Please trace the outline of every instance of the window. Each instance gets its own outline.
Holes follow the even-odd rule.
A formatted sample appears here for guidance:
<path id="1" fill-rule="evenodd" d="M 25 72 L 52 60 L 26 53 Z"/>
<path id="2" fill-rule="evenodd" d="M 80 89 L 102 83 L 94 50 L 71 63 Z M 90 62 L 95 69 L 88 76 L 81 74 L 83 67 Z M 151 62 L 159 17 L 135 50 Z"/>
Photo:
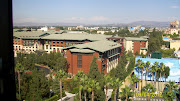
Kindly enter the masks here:
<path id="1" fill-rule="evenodd" d="M 56 46 L 59 47 L 59 45 Z"/>
<path id="2" fill-rule="evenodd" d="M 63 47 L 63 45 L 60 46 Z"/>
<path id="3" fill-rule="evenodd" d="M 80 68 L 82 68 L 82 55 L 77 55 L 77 66 Z"/>
<path id="4" fill-rule="evenodd" d="M 61 44 L 63 44 L 63 41 L 61 41 Z"/>
<path id="5" fill-rule="evenodd" d="M 55 43 L 55 41 L 52 42 Z"/>
<path id="6" fill-rule="evenodd" d="M 46 45 L 46 49 L 48 49 L 48 45 Z"/>
<path id="7" fill-rule="evenodd" d="M 56 42 L 59 44 L 59 41 Z"/>
<path id="8" fill-rule="evenodd" d="M 54 44 L 53 46 L 55 46 Z"/>

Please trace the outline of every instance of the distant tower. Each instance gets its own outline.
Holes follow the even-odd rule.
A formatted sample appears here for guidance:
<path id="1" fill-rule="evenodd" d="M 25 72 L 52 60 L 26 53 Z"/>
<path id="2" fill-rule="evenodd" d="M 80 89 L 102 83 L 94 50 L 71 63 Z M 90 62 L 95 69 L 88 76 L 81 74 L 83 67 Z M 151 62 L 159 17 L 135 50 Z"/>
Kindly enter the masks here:
<path id="1" fill-rule="evenodd" d="M 173 33 L 178 34 L 179 21 L 177 20 L 175 21 L 170 22 L 170 34 L 174 35 L 172 34 L 175 34 Z"/>

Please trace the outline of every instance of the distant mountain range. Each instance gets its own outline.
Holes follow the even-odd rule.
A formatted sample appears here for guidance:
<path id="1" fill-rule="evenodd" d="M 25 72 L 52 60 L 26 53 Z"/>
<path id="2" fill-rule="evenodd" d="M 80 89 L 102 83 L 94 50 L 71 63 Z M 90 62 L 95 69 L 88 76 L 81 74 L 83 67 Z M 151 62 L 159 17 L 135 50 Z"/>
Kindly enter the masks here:
<path id="1" fill-rule="evenodd" d="M 118 27 L 129 26 L 129 27 L 136 26 L 140 25 L 146 27 L 169 27 L 169 22 L 165 22 L 151 21 L 138 21 L 130 23 L 126 23 L 110 24 L 91 24 L 75 23 L 34 23 L 30 22 L 24 23 L 14 23 L 14 26 L 77 26 L 81 25 L 86 26 L 105 26 L 110 27 L 110 26 L 114 27 Z"/>

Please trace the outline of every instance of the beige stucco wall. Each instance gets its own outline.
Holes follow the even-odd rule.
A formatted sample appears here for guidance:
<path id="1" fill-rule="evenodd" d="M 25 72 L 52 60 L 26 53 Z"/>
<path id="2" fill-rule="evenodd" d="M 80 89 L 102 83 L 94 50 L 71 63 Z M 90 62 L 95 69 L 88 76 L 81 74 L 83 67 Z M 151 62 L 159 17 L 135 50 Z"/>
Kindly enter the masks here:
<path id="1" fill-rule="evenodd" d="M 175 48 L 175 51 L 178 51 L 180 47 L 180 40 L 171 40 L 170 43 L 170 48 L 173 48 L 171 49 Z"/>
<path id="2" fill-rule="evenodd" d="M 178 34 L 178 29 L 170 29 L 170 34 L 173 35 L 174 33 Z"/>
<path id="3" fill-rule="evenodd" d="M 127 51 L 132 51 L 133 52 L 133 50 L 131 49 L 133 49 L 132 45 L 133 47 L 133 42 L 131 41 L 124 40 L 124 47 L 126 50 Z"/>

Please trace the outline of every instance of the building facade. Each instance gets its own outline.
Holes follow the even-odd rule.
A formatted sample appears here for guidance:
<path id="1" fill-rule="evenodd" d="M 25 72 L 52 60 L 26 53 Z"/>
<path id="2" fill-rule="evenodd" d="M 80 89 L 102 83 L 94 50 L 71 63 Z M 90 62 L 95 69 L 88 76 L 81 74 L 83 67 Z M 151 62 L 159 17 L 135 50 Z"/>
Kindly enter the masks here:
<path id="1" fill-rule="evenodd" d="M 127 52 L 128 51 L 132 51 L 132 53 L 136 54 L 134 53 L 142 54 L 140 53 L 146 54 L 148 49 L 148 39 L 147 38 L 139 37 L 141 38 L 135 37 L 125 37 L 124 42 L 123 41 L 124 45 L 124 46 Z"/>
<path id="2" fill-rule="evenodd" d="M 95 57 L 97 58 L 96 62 L 98 66 L 98 68 L 100 72 L 104 72 L 105 74 L 109 73 L 111 69 L 116 67 L 118 63 L 119 53 L 120 55 L 121 49 L 121 45 L 118 44 L 113 42 L 107 41 L 94 41 L 96 42 L 91 42 L 83 44 L 72 46 L 64 48 L 63 49 L 65 56 L 66 57 L 69 64 L 68 71 L 70 73 L 74 75 L 75 74 L 79 71 L 82 71 L 86 73 L 89 72 L 91 62 L 92 62 L 93 57 Z"/>

